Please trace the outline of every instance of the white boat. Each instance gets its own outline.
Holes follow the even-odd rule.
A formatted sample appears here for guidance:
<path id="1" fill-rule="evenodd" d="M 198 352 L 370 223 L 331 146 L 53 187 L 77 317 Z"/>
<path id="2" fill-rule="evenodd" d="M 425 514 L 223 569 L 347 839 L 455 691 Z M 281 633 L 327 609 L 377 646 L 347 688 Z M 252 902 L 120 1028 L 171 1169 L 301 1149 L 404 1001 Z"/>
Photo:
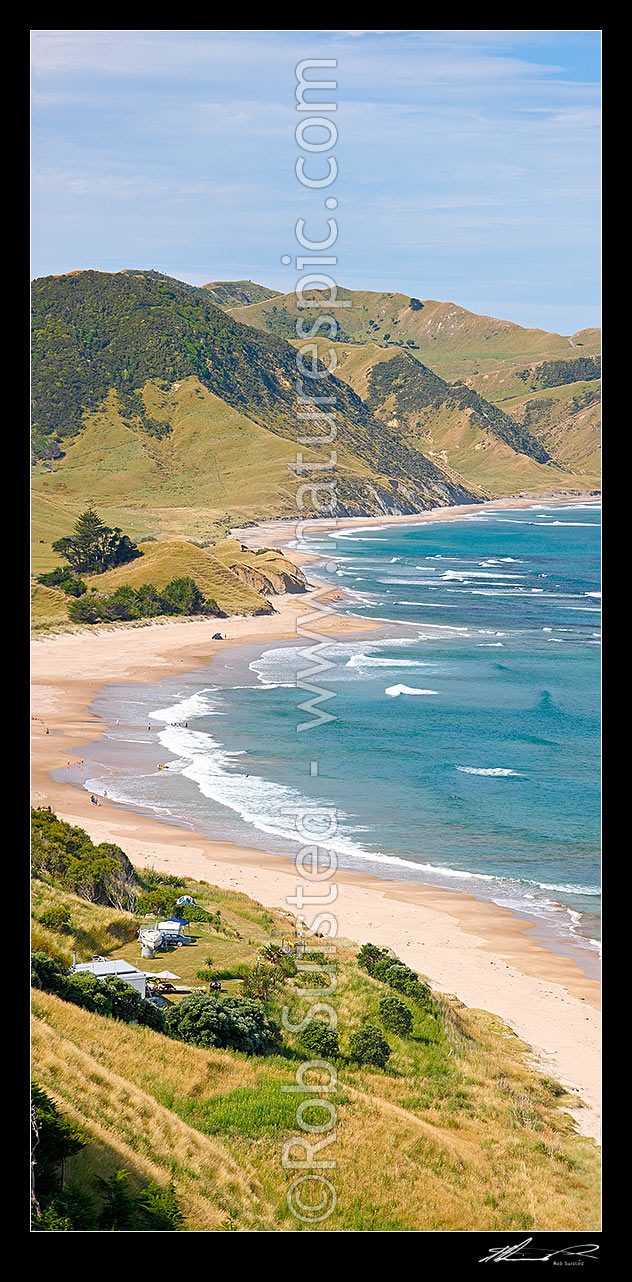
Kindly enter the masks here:
<path id="1" fill-rule="evenodd" d="M 163 942 L 163 933 L 156 927 L 141 927 L 139 931 L 139 938 L 142 945 L 154 949 L 159 948 Z"/>

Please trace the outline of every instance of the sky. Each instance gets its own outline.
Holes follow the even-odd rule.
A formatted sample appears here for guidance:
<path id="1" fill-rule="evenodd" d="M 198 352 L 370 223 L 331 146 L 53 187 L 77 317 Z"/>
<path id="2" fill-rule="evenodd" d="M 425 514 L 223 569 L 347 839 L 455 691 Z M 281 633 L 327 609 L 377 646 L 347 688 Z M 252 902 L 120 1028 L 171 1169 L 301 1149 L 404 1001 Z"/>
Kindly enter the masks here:
<path id="1" fill-rule="evenodd" d="M 32 272 L 35 277 L 83 269 L 153 268 L 196 285 L 219 279 L 250 279 L 287 293 L 297 285 L 295 222 L 303 217 L 307 238 L 326 236 L 324 199 L 337 200 L 333 279 L 347 288 L 398 291 L 424 299 L 450 300 L 474 311 L 568 334 L 600 323 L 600 33 L 596 31 L 98 30 L 35 30 L 32 35 Z M 338 105 L 328 116 L 339 133 L 332 150 L 306 158 L 307 173 L 325 172 L 326 157 L 335 156 L 339 173 L 328 190 L 307 190 L 296 177 L 296 125 L 309 114 L 297 112 L 295 67 L 302 59 L 335 58 L 336 67 L 318 73 L 338 86 L 322 96 Z M 317 143 L 325 134 L 313 129 L 304 138 Z"/>

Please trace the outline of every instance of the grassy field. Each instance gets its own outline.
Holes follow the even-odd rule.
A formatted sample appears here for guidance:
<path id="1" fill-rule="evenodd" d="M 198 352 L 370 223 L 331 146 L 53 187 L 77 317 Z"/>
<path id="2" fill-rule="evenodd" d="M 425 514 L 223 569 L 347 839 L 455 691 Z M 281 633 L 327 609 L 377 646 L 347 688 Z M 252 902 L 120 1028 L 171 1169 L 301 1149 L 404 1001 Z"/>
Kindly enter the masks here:
<path id="1" fill-rule="evenodd" d="M 466 382 L 487 399 L 497 404 L 518 422 L 523 422 L 527 402 L 550 399 L 560 406 L 559 411 L 541 425 L 529 425 L 529 429 L 550 452 L 554 460 L 552 464 L 541 464 L 524 454 L 518 453 L 502 440 L 473 420 L 471 411 L 446 404 L 438 408 L 421 408 L 406 415 L 406 424 L 401 423 L 403 437 L 409 447 L 417 448 L 447 471 L 481 490 L 485 497 L 498 497 L 523 492 L 545 493 L 564 488 L 598 488 L 600 484 L 600 405 L 591 406 L 590 410 L 570 414 L 571 400 L 599 384 L 580 382 L 544 391 L 525 393 L 525 385 L 517 376 L 516 370 L 524 367 L 524 363 L 477 378 L 468 378 Z M 368 397 L 373 368 L 392 360 L 397 349 L 372 343 L 333 343 L 321 338 L 315 340 L 320 358 L 328 364 L 332 359 L 326 354 L 333 348 L 337 359 L 336 374 L 363 397 Z M 393 396 L 377 410 L 379 418 L 395 421 L 399 413 Z M 419 359 L 419 353 L 412 351 L 409 355 Z"/>
<path id="2" fill-rule="evenodd" d="M 393 1052 L 385 1070 L 358 1066 L 348 1058 L 349 1037 L 366 1021 L 379 1022 L 379 998 L 391 991 L 357 966 L 355 944 L 337 940 L 337 990 L 331 999 L 337 1012 L 341 1054 L 335 1064 L 339 1080 L 333 1100 L 337 1113 L 331 1177 L 338 1194 L 337 1211 L 321 1228 L 330 1231 L 360 1231 L 596 1229 L 599 1221 L 598 1153 L 593 1143 L 576 1135 L 563 1089 L 526 1065 L 526 1049 L 498 1019 L 482 1011 L 467 1010 L 454 999 L 436 998 L 432 1012 L 422 1011 L 404 997 L 414 1016 L 409 1037 L 387 1034 Z M 124 1024 L 87 1012 L 40 991 L 34 991 L 34 1075 L 63 1111 L 86 1126 L 94 1142 L 69 1162 L 69 1178 L 82 1182 L 125 1166 L 137 1182 L 174 1179 L 189 1231 L 297 1231 L 305 1227 L 289 1213 L 285 1193 L 295 1173 L 281 1166 L 282 1142 L 298 1133 L 295 1096 L 280 1088 L 291 1085 L 304 1056 L 292 1034 L 284 1034 L 284 1053 L 257 1058 L 226 1050 L 203 1050 L 176 1042 L 152 1030 Z M 201 983 L 195 972 L 210 961 L 226 992 L 240 992 L 240 967 L 253 965 L 263 945 L 294 936 L 288 917 L 262 908 L 247 897 L 190 881 L 185 886 L 210 913 L 220 912 L 220 929 L 206 922 L 190 924 L 195 942 L 140 964 L 138 940 L 107 939 L 112 930 L 131 933 L 132 915 L 87 905 L 45 884 L 35 883 L 34 914 L 55 901 L 71 907 L 71 933 L 56 940 L 64 956 L 73 948 L 83 957 L 93 944 L 109 956 L 125 957 L 149 970 L 171 969 L 193 988 Z M 267 1004 L 273 1018 L 287 1004 L 293 1020 L 302 1019 L 312 998 L 300 995 L 301 976 L 288 980 Z"/>
<path id="3" fill-rule="evenodd" d="M 208 547 L 201 547 L 188 540 L 144 539 L 139 543 L 142 556 L 124 565 L 97 575 L 84 575 L 88 589 L 107 595 L 121 586 L 137 587 L 150 583 L 160 590 L 176 578 L 191 577 L 206 597 L 214 599 L 225 615 L 273 613 L 275 609 L 270 599 L 277 593 L 304 591 L 305 585 L 302 573 L 277 549 L 250 550 L 235 539 L 224 539 Z M 34 581 L 31 590 L 31 618 L 33 631 L 73 626 L 68 621 L 68 598 L 61 590 L 47 587 Z"/>
<path id="4" fill-rule="evenodd" d="M 495 370 L 503 366 L 520 368 L 540 360 L 564 358 L 575 355 L 591 355 L 599 350 L 599 330 L 588 330 L 568 337 L 538 329 L 527 329 L 511 322 L 472 313 L 453 303 L 425 299 L 421 310 L 411 309 L 409 297 L 399 293 L 338 289 L 338 298 L 352 302 L 340 321 L 339 341 L 358 344 L 370 342 L 395 352 L 399 344 L 413 343 L 412 354 L 448 381 Z M 230 309 L 230 314 L 237 320 L 293 340 L 296 336 L 296 320 L 299 314 L 295 292 L 284 296 Z"/>
<path id="5" fill-rule="evenodd" d="M 172 579 L 187 576 L 193 578 L 204 595 L 213 598 L 226 613 L 241 613 L 246 614 L 272 612 L 272 606 L 258 593 L 240 581 L 223 562 L 215 556 L 212 549 L 198 548 L 186 541 L 142 543 L 143 557 L 99 575 L 85 576 L 88 585 L 108 594 L 123 584 L 136 588 L 145 583 L 152 583 L 158 588 L 164 588 Z"/>

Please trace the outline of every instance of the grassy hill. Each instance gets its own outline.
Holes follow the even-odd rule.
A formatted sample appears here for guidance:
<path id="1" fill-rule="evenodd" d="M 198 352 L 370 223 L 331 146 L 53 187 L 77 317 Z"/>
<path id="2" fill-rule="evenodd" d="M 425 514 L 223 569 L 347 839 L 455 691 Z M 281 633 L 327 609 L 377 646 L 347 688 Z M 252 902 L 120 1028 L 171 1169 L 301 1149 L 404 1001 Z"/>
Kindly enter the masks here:
<path id="1" fill-rule="evenodd" d="M 601 483 L 597 409 L 587 417 L 584 404 L 571 405 L 582 394 L 584 382 L 597 376 L 600 330 L 585 330 L 569 337 L 474 314 L 454 304 L 410 298 L 402 294 L 339 290 L 337 295 L 352 306 L 339 314 L 342 318 L 333 345 L 338 360 L 337 375 L 348 382 L 381 419 L 404 427 L 406 443 L 491 495 L 576 487 L 595 488 Z M 297 347 L 296 325 L 299 314 L 295 293 L 231 309 L 231 314 L 246 323 L 289 338 Z M 564 385 L 573 386 L 567 414 L 556 418 L 553 432 L 535 429 L 525 411 L 525 390 L 532 392 Z M 315 339 L 322 360 L 332 345 L 329 339 Z M 553 473 L 544 454 L 551 455 Z"/>
<path id="2" fill-rule="evenodd" d="M 33 387 L 34 391 L 33 564 L 37 573 L 56 564 L 51 545 L 96 495 L 105 520 L 125 528 L 132 536 L 217 542 L 231 529 L 272 517 L 314 514 L 314 498 L 306 482 L 335 480 L 334 490 L 318 492 L 319 515 L 331 508 L 338 516 L 417 512 L 436 505 L 475 501 L 497 495 L 599 487 L 597 331 L 584 331 L 570 338 L 475 315 L 453 305 L 412 299 L 400 294 L 341 291 L 353 307 L 340 313 L 343 326 L 333 346 L 338 364 L 326 390 L 334 397 L 336 433 L 332 448 L 297 443 L 296 296 L 280 296 L 251 282 L 215 282 L 201 289 L 151 271 L 81 272 L 34 281 Z M 303 395 L 322 395 L 322 380 L 303 378 Z M 312 341 L 328 366 L 331 343 L 321 336 Z M 39 595 L 37 611 L 55 613 L 56 602 Z M 334 456 L 332 474 L 318 468 Z"/>
<path id="3" fill-rule="evenodd" d="M 599 1219 L 598 1156 L 594 1144 L 576 1135 L 563 1088 L 526 1065 L 526 1048 L 495 1017 L 436 994 L 425 1013 L 404 997 L 414 1018 L 410 1036 L 387 1033 L 392 1053 L 385 1070 L 358 1065 L 348 1058 L 349 1037 L 366 1021 L 379 1022 L 379 1000 L 389 989 L 357 966 L 357 945 L 341 939 L 336 956 L 338 985 L 334 999 L 342 1054 L 336 1061 L 338 1087 L 332 1099 L 338 1113 L 332 1178 L 338 1194 L 338 1211 L 320 1227 L 328 1231 L 596 1230 Z M 36 989 L 33 994 L 33 1075 L 67 1116 L 86 1127 L 92 1143 L 68 1162 L 67 1179 L 88 1188 L 95 1175 L 110 1175 L 122 1166 L 130 1171 L 133 1188 L 152 1179 L 165 1186 L 173 1178 L 188 1231 L 300 1231 L 303 1227 L 287 1210 L 286 1191 L 296 1172 L 281 1168 L 282 1142 L 297 1132 L 296 1097 L 281 1088 L 292 1084 L 304 1055 L 292 1034 L 284 1034 L 284 1053 L 262 1056 L 190 1046 L 145 1027 L 129 1025 L 83 1009 Z M 220 921 L 192 923 L 193 945 L 141 964 L 149 971 L 167 968 L 180 975 L 180 987 L 199 987 L 198 970 L 210 960 L 225 993 L 240 992 L 243 969 L 253 966 L 264 945 L 295 937 L 288 915 L 264 909 L 245 896 L 186 879 L 183 888 Z M 95 952 L 139 962 L 135 915 L 89 903 L 42 880 L 33 882 L 34 944 L 69 959 L 74 950 L 81 960 Z M 312 999 L 300 995 L 301 975 L 289 978 L 265 1005 L 273 1017 L 286 1002 L 298 1022 Z M 57 903 L 69 909 L 72 921 L 63 934 L 44 928 L 37 919 Z"/>
<path id="4" fill-rule="evenodd" d="M 207 283 L 203 287 L 209 294 L 213 302 L 222 307 L 227 308 L 264 301 L 277 296 L 277 291 L 268 288 L 248 280 L 240 280 L 238 281 L 220 281 Z"/>
<path id="5" fill-rule="evenodd" d="M 85 576 L 89 587 L 97 587 L 99 591 L 108 594 L 124 584 L 136 588 L 149 582 L 160 590 L 175 578 L 192 577 L 204 596 L 213 598 L 226 614 L 256 614 L 273 613 L 273 606 L 263 595 L 244 582 L 210 549 L 202 549 L 183 541 L 140 544 L 143 557 L 98 575 Z"/>
<path id="6" fill-rule="evenodd" d="M 547 394 L 565 397 L 569 411 L 560 432 L 548 436 L 540 420 L 525 416 L 525 404 L 543 393 L 525 393 L 525 382 L 514 372 L 497 374 L 484 400 L 471 380 L 450 384 L 419 362 L 407 348 L 397 351 L 371 343 L 335 344 L 338 377 L 349 382 L 379 418 L 398 430 L 409 447 L 419 450 L 472 487 L 479 487 L 488 497 L 529 492 L 550 492 L 555 489 L 598 488 L 600 479 L 598 430 L 590 439 L 570 411 L 574 398 L 589 384 L 572 383 Z M 322 360 L 331 346 L 327 339 L 315 339 Z M 599 421 L 599 405 L 592 409 L 592 422 Z M 599 386 L 598 381 L 590 384 L 593 394 Z"/>
<path id="7" fill-rule="evenodd" d="M 339 289 L 336 296 L 352 306 L 338 313 L 340 324 L 337 341 L 359 343 L 371 342 L 381 346 L 408 346 L 418 359 L 449 381 L 489 366 L 525 364 L 539 360 L 591 355 L 599 351 L 599 330 L 590 330 L 568 337 L 538 329 L 527 329 L 512 322 L 475 314 L 453 303 L 433 300 L 416 300 L 400 293 Z M 296 322 L 299 312 L 295 292 L 284 296 L 230 309 L 230 314 L 244 323 L 290 339 L 296 338 Z"/>
<path id="8" fill-rule="evenodd" d="M 250 550 L 235 539 L 225 539 L 214 545 L 199 547 L 189 541 L 179 540 L 145 541 L 140 543 L 141 557 L 104 573 L 84 576 L 88 589 L 107 595 L 124 585 L 135 589 L 150 582 L 160 591 L 176 578 L 192 578 L 204 596 L 213 599 L 225 614 L 257 615 L 275 612 L 269 598 L 280 593 L 305 591 L 305 581 L 302 572 L 277 549 Z M 34 629 L 68 626 L 68 597 L 61 590 L 34 583 L 31 596 L 32 625 Z"/>
<path id="9" fill-rule="evenodd" d="M 33 282 L 33 318 L 34 539 L 45 548 L 57 514 L 98 497 L 104 511 L 129 509 L 145 533 L 214 534 L 266 517 L 314 511 L 309 489 L 303 489 L 300 509 L 296 494 L 330 456 L 322 446 L 298 443 L 297 365 L 295 349 L 284 340 L 236 322 L 212 301 L 212 293 L 148 271 L 119 273 L 79 272 Z M 333 510 L 342 515 L 418 511 L 433 505 L 474 500 L 479 494 L 406 443 L 370 410 L 345 381 L 330 379 L 327 392 L 335 399 L 336 428 L 335 489 L 330 495 Z M 323 384 L 316 378 L 302 378 L 303 396 L 320 396 Z M 320 513 L 328 495 L 320 493 Z"/>

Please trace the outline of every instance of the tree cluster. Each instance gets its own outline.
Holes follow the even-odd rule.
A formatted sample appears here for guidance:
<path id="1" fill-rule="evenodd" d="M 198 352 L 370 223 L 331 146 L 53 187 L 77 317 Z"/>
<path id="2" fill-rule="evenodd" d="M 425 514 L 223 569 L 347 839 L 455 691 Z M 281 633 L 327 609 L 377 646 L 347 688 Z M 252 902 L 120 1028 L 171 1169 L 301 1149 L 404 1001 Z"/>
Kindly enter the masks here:
<path id="1" fill-rule="evenodd" d="M 106 842 L 95 845 L 84 830 L 60 820 L 49 808 L 39 808 L 31 810 L 32 875 L 44 879 L 89 901 L 106 906 L 130 911 L 134 909 L 138 887 L 138 878 L 131 863 L 123 851 L 115 844 Z"/>
<path id="2" fill-rule="evenodd" d="M 154 1180 L 134 1195 L 128 1187 L 129 1173 L 121 1168 L 108 1178 L 97 1176 L 93 1182 L 94 1194 L 84 1184 L 66 1183 L 66 1162 L 91 1142 L 85 1130 L 66 1118 L 47 1094 L 37 1083 L 33 1081 L 31 1095 L 31 1114 L 32 1226 L 34 1231 L 182 1231 L 184 1219 L 172 1181 L 163 1189 Z"/>
<path id="3" fill-rule="evenodd" d="M 166 1014 L 166 1030 L 174 1037 L 200 1047 L 222 1047 L 253 1054 L 264 1054 L 280 1048 L 281 1043 L 280 1030 L 276 1024 L 267 1017 L 260 1002 L 239 996 L 193 993 L 186 996 L 176 1005 L 169 1007 Z"/>
<path id="4" fill-rule="evenodd" d="M 69 616 L 73 621 L 92 624 L 102 622 L 125 621 L 168 615 L 173 616 L 209 615 L 215 617 L 226 617 L 213 598 L 205 598 L 193 579 L 188 577 L 171 580 L 161 591 L 151 584 L 144 584 L 135 589 L 128 585 L 119 586 L 111 595 L 91 593 L 71 602 L 68 609 Z"/>
<path id="5" fill-rule="evenodd" d="M 53 550 L 65 559 L 72 569 L 78 573 L 100 573 L 133 560 L 143 554 L 127 535 L 123 534 L 120 528 L 109 528 L 91 507 L 80 515 L 74 525 L 72 535 L 62 537 L 52 543 Z"/>

